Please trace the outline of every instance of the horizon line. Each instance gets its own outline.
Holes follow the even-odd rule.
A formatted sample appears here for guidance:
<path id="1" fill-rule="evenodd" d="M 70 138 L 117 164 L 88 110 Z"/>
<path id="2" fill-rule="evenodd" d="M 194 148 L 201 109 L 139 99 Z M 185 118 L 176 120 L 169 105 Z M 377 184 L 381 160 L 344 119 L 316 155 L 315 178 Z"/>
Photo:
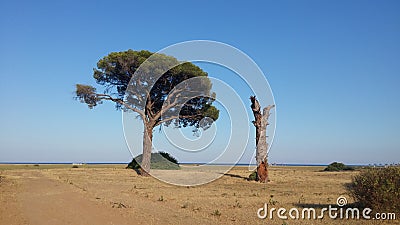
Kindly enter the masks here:
<path id="1" fill-rule="evenodd" d="M 128 164 L 131 162 L 80 162 L 76 161 L 58 162 L 23 162 L 25 161 L 19 162 L 12 162 L 8 161 L 10 162 L 0 162 L 0 164 L 8 164 L 25 165 L 44 164 L 42 165 L 57 164 L 92 164 L 92 165 L 96 164 L 100 165 L 109 164 L 121 165 L 124 164 Z M 255 166 L 258 164 L 240 163 L 217 163 L 193 162 L 181 162 L 177 164 L 186 165 L 194 164 L 205 165 L 205 164 L 212 165 L 224 165 L 229 166 L 227 165 L 249 166 Z M 268 165 L 275 166 L 327 166 L 330 164 L 312 163 L 272 163 Z M 397 163 L 384 163 L 386 164 L 380 163 L 371 163 L 367 164 L 346 164 L 349 166 L 381 166 L 396 165 L 400 165 Z"/>

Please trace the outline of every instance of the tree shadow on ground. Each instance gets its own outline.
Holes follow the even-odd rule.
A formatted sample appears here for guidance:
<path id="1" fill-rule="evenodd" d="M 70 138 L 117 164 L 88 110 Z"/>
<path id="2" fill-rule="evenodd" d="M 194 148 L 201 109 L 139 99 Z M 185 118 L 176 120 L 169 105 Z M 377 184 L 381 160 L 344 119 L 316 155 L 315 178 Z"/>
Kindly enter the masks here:
<path id="1" fill-rule="evenodd" d="M 250 178 L 246 177 L 234 174 L 226 173 L 222 174 L 225 176 L 229 176 L 230 177 L 243 179 L 248 181 L 249 179 Z"/>
<path id="2" fill-rule="evenodd" d="M 336 204 L 323 204 L 305 203 L 296 203 L 295 206 L 301 208 L 312 208 L 316 209 L 329 208 L 330 205 L 332 209 L 333 208 L 341 208 L 345 209 L 352 208 L 359 208 L 360 210 L 360 205 L 355 203 L 353 203 L 340 207 Z"/>

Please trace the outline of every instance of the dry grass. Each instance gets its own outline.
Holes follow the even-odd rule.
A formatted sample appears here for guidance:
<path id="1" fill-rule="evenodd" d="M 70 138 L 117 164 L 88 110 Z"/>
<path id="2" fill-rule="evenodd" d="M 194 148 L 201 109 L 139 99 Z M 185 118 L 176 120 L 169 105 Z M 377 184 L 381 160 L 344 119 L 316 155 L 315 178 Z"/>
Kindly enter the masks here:
<path id="1" fill-rule="evenodd" d="M 73 164 L 0 164 L 0 171 L 3 170 L 7 170 L 26 169 L 64 169 L 71 168 Z M 78 165 L 79 168 L 125 168 L 127 164 L 84 164 L 82 165 Z"/>
<path id="2" fill-rule="evenodd" d="M 278 208 L 283 207 L 289 210 L 294 207 L 301 210 L 304 206 L 320 208 L 330 205 L 336 206 L 336 199 L 342 195 L 346 196 L 351 204 L 351 199 L 347 194 L 343 185 L 350 182 L 352 176 L 359 172 L 320 172 L 323 167 L 270 167 L 270 183 L 264 184 L 244 180 L 250 173 L 246 167 L 235 167 L 226 175 L 219 179 L 208 184 L 192 187 L 184 187 L 167 184 L 153 178 L 139 177 L 134 171 L 123 169 L 117 166 L 112 168 L 45 169 L 40 171 L 44 176 L 72 186 L 91 198 L 121 210 L 121 214 L 132 214 L 138 208 L 145 210 L 155 210 L 151 214 L 155 217 L 161 216 L 168 219 L 168 221 L 160 219 L 160 223 L 177 224 L 183 224 L 183 221 L 191 221 L 195 224 L 312 224 L 399 224 L 398 220 L 394 221 L 360 220 L 332 220 L 326 214 L 323 220 L 281 220 L 275 215 L 273 221 L 269 219 L 263 220 L 257 218 L 257 209 L 267 203 L 272 207 Z M 177 171 L 170 171 L 172 177 Z"/>

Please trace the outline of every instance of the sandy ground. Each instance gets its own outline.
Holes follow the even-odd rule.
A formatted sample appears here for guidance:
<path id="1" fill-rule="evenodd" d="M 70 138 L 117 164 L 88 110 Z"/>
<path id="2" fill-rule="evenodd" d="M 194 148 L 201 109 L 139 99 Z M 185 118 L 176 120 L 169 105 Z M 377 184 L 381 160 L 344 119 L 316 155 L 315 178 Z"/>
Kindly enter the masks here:
<path id="1" fill-rule="evenodd" d="M 145 224 L 399 224 L 399 219 L 394 221 L 368 220 L 333 220 L 328 218 L 313 220 L 281 220 L 275 215 L 273 219 L 266 219 L 262 220 L 257 217 L 257 210 L 266 203 L 271 207 L 300 208 L 310 206 L 321 208 L 331 204 L 336 206 L 336 199 L 341 195 L 346 196 L 351 204 L 351 198 L 346 195 L 345 184 L 351 181 L 351 177 L 358 172 L 346 172 L 334 173 L 320 172 L 321 168 L 311 167 L 271 167 L 271 182 L 267 184 L 246 181 L 244 177 L 248 176 L 249 172 L 247 168 L 239 167 L 232 170 L 221 178 L 208 184 L 192 187 L 184 187 L 167 184 L 156 179 L 139 177 L 131 170 L 119 168 L 96 168 L 14 169 L 0 170 L 0 224 Z M 180 171 L 169 171 L 172 177 Z"/>

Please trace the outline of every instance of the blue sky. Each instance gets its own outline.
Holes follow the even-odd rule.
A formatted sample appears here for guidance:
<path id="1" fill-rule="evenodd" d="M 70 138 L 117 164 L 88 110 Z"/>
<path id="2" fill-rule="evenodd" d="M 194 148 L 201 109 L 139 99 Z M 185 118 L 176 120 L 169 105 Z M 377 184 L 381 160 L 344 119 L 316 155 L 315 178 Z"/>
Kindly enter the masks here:
<path id="1" fill-rule="evenodd" d="M 270 154 L 270 162 L 287 163 L 327 163 L 338 161 L 352 164 L 385 163 L 400 162 L 399 116 L 400 112 L 400 44 L 400 1 L 357 1 L 353 0 L 321 1 L 260 1 L 248 3 L 241 1 L 224 2 L 206 1 L 161 1 L 157 2 L 109 1 L 17 1 L 0 2 L 0 94 L 1 98 L 0 117 L 0 161 L 96 161 L 125 162 L 131 159 L 124 139 L 120 112 L 116 112 L 111 104 L 104 104 L 93 111 L 73 100 L 74 83 L 94 84 L 91 72 L 99 59 L 111 52 L 131 49 L 157 51 L 176 42 L 200 39 L 208 39 L 226 43 L 238 48 L 250 56 L 264 72 L 273 90 L 277 106 L 277 126 L 275 139 Z"/>

